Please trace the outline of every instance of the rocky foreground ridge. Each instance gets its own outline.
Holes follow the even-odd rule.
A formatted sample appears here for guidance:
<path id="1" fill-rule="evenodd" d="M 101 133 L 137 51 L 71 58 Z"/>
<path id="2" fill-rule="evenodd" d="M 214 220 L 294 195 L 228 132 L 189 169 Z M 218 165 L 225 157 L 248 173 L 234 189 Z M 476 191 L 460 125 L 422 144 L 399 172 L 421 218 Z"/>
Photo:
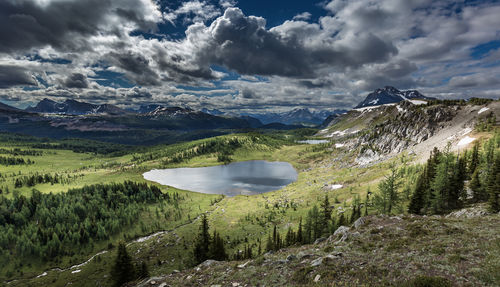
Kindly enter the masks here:
<path id="1" fill-rule="evenodd" d="M 442 284 L 436 286 L 493 286 L 493 278 L 500 276 L 500 214 L 488 214 L 485 206 L 477 205 L 443 216 L 424 216 L 404 215 L 388 217 L 383 215 L 362 217 L 351 226 L 340 227 L 331 237 L 318 239 L 314 244 L 283 249 L 275 253 L 266 253 L 251 260 L 223 262 L 208 260 L 193 268 L 143 280 L 129 286 L 253 286 L 428 286 L 414 284 L 428 280 Z"/>

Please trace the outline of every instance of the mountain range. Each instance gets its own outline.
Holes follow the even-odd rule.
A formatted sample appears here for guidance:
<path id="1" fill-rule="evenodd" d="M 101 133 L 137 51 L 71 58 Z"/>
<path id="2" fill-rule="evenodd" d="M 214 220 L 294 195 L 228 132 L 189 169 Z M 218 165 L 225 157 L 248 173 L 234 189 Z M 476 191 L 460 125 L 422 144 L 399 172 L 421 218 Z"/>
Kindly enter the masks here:
<path id="1" fill-rule="evenodd" d="M 360 108 L 371 106 L 375 106 L 400 102 L 405 100 L 418 99 L 432 100 L 436 98 L 434 98 L 423 96 L 419 91 L 415 90 L 411 90 L 401 91 L 391 86 L 384 86 L 386 87 L 377 89 L 373 92 L 369 93 L 365 99 L 355 107 L 355 109 Z"/>
<path id="2" fill-rule="evenodd" d="M 128 113 L 128 111 L 122 109 L 116 106 L 109 104 L 105 104 L 99 105 L 68 99 L 61 103 L 51 100 L 47 98 L 43 98 L 36 106 L 24 109 L 29 112 L 40 113 L 51 113 L 58 114 L 75 115 L 98 114 L 103 114 L 118 115 Z"/>

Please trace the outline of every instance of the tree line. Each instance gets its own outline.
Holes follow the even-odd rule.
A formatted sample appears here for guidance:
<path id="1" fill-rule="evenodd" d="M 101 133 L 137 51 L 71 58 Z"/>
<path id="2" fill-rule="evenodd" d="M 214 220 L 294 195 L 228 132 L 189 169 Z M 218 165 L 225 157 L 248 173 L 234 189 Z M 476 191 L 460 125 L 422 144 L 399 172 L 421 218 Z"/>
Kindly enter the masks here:
<path id="1" fill-rule="evenodd" d="M 175 205 L 179 197 L 175 194 L 164 193 L 156 186 L 128 181 L 122 183 L 98 184 L 69 190 L 65 193 L 55 194 L 43 194 L 35 189 L 29 198 L 14 191 L 12 200 L 0 194 L 0 259 L 0 266 L 3 266 L 15 258 L 20 259 L 39 258 L 45 261 L 50 261 L 59 256 L 67 255 L 72 256 L 79 250 L 92 247 L 95 242 L 108 239 L 112 236 L 122 231 L 126 227 L 136 223 L 141 213 L 149 204 L 161 201 Z"/>
<path id="2" fill-rule="evenodd" d="M 42 156 L 43 154 L 43 152 L 41 151 L 29 149 L 23 150 L 19 148 L 15 148 L 11 149 L 0 148 L 0 154 L 8 154 L 14 156 Z"/>
<path id="3" fill-rule="evenodd" d="M 54 175 L 46 173 L 47 174 L 41 174 L 35 173 L 35 174 L 27 176 L 19 177 L 17 177 L 14 183 L 15 188 L 20 188 L 24 186 L 32 187 L 36 185 L 37 184 L 48 183 L 55 184 L 64 183 L 68 183 L 69 181 L 69 175 L 68 178 L 64 178 L 63 175 L 55 174 Z"/>
<path id="4" fill-rule="evenodd" d="M 426 163 L 423 170 L 419 175 L 409 204 L 408 211 L 415 214 L 443 214 L 462 207 L 467 203 L 484 202 L 488 202 L 489 208 L 492 212 L 496 212 L 500 211 L 500 153 L 498 149 L 500 145 L 500 134 L 496 133 L 493 138 L 487 141 L 481 149 L 478 142 L 475 143 L 471 152 L 463 152 L 462 154 L 456 155 L 447 150 L 442 152 L 435 148 Z M 465 180 L 469 180 L 469 187 L 472 193 L 467 195 L 464 183 Z"/>
<path id="5" fill-rule="evenodd" d="M 6 165 L 4 166 L 15 165 L 27 165 L 34 164 L 34 161 L 30 160 L 32 159 L 27 159 L 16 157 L 8 157 L 0 156 L 0 165 Z"/>

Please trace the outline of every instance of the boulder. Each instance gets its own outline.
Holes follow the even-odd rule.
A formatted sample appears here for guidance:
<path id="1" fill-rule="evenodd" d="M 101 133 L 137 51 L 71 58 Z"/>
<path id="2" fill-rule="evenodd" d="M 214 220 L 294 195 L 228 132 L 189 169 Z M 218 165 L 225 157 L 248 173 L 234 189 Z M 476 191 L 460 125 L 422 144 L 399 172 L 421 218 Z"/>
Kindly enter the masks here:
<path id="1" fill-rule="evenodd" d="M 218 262 L 215 260 L 209 259 L 205 261 L 198 266 L 201 267 L 208 267 Z"/>
<path id="2" fill-rule="evenodd" d="M 292 261 L 297 259 L 298 258 L 294 255 L 292 254 L 288 256 L 287 256 L 286 260 L 288 261 Z"/>
<path id="3" fill-rule="evenodd" d="M 326 240 L 328 239 L 324 237 L 322 237 L 317 239 L 316 239 L 314 243 L 315 245 L 325 241 Z"/>
<path id="4" fill-rule="evenodd" d="M 319 258 L 318 258 L 312 261 L 311 263 L 311 267 L 315 267 L 319 266 L 323 264 L 323 258 L 321 257 Z"/>
<path id="5" fill-rule="evenodd" d="M 366 223 L 366 219 L 363 217 L 359 218 L 354 222 L 354 228 L 357 229 L 359 228 Z"/>

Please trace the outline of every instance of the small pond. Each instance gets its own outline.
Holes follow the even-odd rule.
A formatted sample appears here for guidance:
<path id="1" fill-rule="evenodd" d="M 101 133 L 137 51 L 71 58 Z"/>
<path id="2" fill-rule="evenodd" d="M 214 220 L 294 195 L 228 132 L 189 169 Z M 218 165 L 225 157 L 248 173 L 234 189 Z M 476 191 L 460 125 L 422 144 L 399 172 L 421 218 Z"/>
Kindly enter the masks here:
<path id="1" fill-rule="evenodd" d="M 284 162 L 272 162 L 257 160 L 255 161 L 248 161 L 231 163 L 226 165 L 213 166 L 209 167 L 190 168 L 155 169 L 143 174 L 145 179 L 177 188 L 196 192 L 212 194 L 223 194 L 228 196 L 243 195 L 253 195 L 277 190 L 297 180 L 297 173 L 291 164 Z"/>
<path id="2" fill-rule="evenodd" d="M 298 143 L 313 144 L 318 144 L 327 143 L 330 141 L 326 140 L 314 140 L 311 139 L 307 140 L 303 140 L 297 141 Z"/>

